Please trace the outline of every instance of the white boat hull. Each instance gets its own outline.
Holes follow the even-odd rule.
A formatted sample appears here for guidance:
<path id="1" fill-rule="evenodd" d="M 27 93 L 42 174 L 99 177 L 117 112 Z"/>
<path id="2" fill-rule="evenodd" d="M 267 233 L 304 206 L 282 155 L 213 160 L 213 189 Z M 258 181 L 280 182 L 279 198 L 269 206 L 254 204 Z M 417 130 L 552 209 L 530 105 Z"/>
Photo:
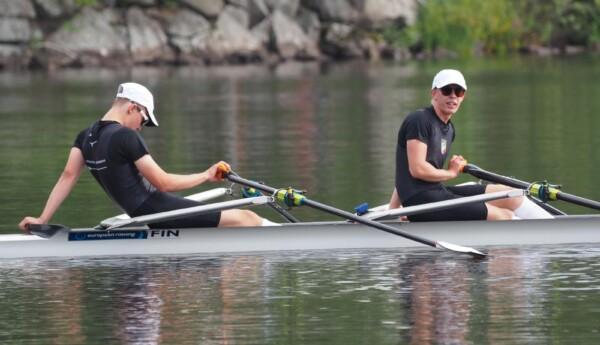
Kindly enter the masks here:
<path id="1" fill-rule="evenodd" d="M 170 255 L 216 253 L 238 253 L 264 251 L 318 250 L 366 248 L 381 248 L 428 247 L 404 238 L 362 225 L 343 222 L 291 223 L 280 227 L 208 229 L 151 230 L 141 227 L 107 232 L 89 229 L 77 229 L 70 231 L 60 231 L 49 240 L 32 235 L 0 235 L 0 258 L 105 256 L 110 255 Z M 424 223 L 390 223 L 406 232 L 436 241 L 443 241 L 461 245 L 480 247 L 485 246 L 503 246 L 584 243 L 600 243 L 600 216 L 569 216 L 555 219 L 494 222 L 474 221 Z"/>

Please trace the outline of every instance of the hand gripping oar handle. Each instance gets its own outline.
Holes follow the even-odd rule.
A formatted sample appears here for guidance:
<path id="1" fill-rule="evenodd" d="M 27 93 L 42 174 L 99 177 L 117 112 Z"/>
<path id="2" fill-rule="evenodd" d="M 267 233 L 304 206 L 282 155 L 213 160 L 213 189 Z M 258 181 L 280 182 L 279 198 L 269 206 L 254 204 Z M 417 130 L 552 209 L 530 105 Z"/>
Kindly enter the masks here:
<path id="1" fill-rule="evenodd" d="M 306 205 L 319 210 L 359 223 L 396 235 L 436 248 L 448 250 L 468 254 L 476 258 L 484 258 L 488 255 L 472 248 L 452 244 L 440 241 L 434 241 L 418 236 L 404 232 L 398 229 L 385 224 L 361 217 L 354 214 L 307 198 L 303 195 L 297 194 L 294 198 L 298 205 Z M 275 194 L 279 197 L 283 194 L 278 192 L 281 190 L 246 179 L 239 176 L 232 171 L 229 171 L 224 174 L 230 181 L 236 183 L 257 189 L 270 194 Z"/>
<path id="2" fill-rule="evenodd" d="M 493 173 L 480 168 L 477 166 L 472 164 L 468 164 L 463 168 L 463 172 L 468 173 L 475 177 L 485 180 L 506 185 L 512 187 L 528 190 L 531 195 L 541 199 L 554 200 L 561 200 L 582 206 L 600 210 L 600 202 L 584 198 L 560 191 L 559 189 L 551 186 L 545 186 L 540 183 L 530 183 L 513 178 Z"/>

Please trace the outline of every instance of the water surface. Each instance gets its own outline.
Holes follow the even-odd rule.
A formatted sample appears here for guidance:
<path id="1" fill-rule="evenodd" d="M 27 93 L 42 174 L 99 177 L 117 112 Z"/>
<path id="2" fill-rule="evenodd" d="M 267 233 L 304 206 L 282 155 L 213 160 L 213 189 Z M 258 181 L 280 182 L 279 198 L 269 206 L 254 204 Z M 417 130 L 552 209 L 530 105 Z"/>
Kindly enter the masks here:
<path id="1" fill-rule="evenodd" d="M 24 215 L 38 215 L 65 162 L 66 154 L 78 132 L 106 112 L 119 82 L 134 80 L 146 84 L 155 92 L 160 128 L 142 131 L 153 157 L 169 172 L 182 173 L 199 171 L 224 158 L 242 175 L 278 187 L 292 186 L 307 190 L 311 198 L 349 210 L 365 200 L 374 205 L 388 201 L 393 184 L 395 143 L 398 129 L 406 113 L 428 104 L 431 78 L 442 67 L 456 67 L 464 71 L 470 90 L 455 120 L 458 135 L 452 150 L 484 168 L 528 180 L 547 180 L 561 184 L 572 193 L 600 200 L 597 178 L 600 172 L 599 134 L 600 85 L 596 82 L 600 64 L 597 57 L 561 59 L 517 59 L 440 63 L 312 65 L 296 64 L 270 68 L 255 66 L 204 68 L 109 70 L 67 70 L 48 75 L 40 72 L 0 73 L 0 234 L 17 232 L 16 225 Z M 600 296 L 600 252 L 595 244 L 583 245 L 484 248 L 492 254 L 488 260 L 479 261 L 422 247 L 409 250 L 367 250 L 283 252 L 225 255 L 171 256 L 2 260 L 0 264 L 0 342 L 6 344 L 496 344 L 599 343 Z M 76 188 L 52 221 L 75 227 L 91 226 L 120 212 L 85 172 Z M 311 210 L 293 210 L 303 220 L 334 219 Z M 569 212 L 586 213 L 585 209 L 558 204 Z M 267 210 L 255 209 L 276 221 L 278 217 Z M 208 189 L 215 184 L 195 188 L 192 192 Z"/>
<path id="2" fill-rule="evenodd" d="M 432 250 L 378 251 L 290 252 L 210 257 L 204 256 L 46 260 L 5 260 L 0 269 L 0 340 L 4 343 L 35 344 L 196 344 L 200 343 L 237 344 L 392 344 L 404 343 L 425 344 L 501 344 L 595 343 L 599 340 L 600 266 L 597 262 L 599 251 L 594 246 L 574 245 L 566 247 L 548 247 L 490 248 L 490 260 L 480 261 Z"/>

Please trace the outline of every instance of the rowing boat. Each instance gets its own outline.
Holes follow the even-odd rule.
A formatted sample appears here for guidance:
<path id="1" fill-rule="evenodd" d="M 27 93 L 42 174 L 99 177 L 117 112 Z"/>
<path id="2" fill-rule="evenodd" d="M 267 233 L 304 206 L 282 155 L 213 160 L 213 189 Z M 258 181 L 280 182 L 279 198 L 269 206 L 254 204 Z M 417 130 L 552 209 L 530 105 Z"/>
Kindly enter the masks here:
<path id="1" fill-rule="evenodd" d="M 400 248 L 417 247 L 419 243 L 389 233 L 378 231 L 364 225 L 345 222 L 286 223 L 281 227 L 177 229 L 150 229 L 143 227 L 122 228 L 108 231 L 88 228 L 76 229 L 61 228 L 55 235 L 47 239 L 38 236 L 21 234 L 0 235 L 0 258 L 47 257 L 114 256 L 168 255 L 267 252 L 271 251 Z M 509 246 L 584 243 L 600 243 L 600 216 L 562 216 L 555 219 L 500 221 L 496 222 L 480 221 L 439 222 L 426 223 L 392 222 L 385 223 L 411 234 L 474 246 Z"/>
<path id="2" fill-rule="evenodd" d="M 415 247 L 423 244 L 432 247 L 470 255 L 475 258 L 486 258 L 486 253 L 463 245 L 484 246 L 512 246 L 550 244 L 600 243 L 600 215 L 568 216 L 556 209 L 557 218 L 547 219 L 499 221 L 466 221 L 411 223 L 397 220 L 399 216 L 437 211 L 475 202 L 485 202 L 504 198 L 532 196 L 545 206 L 547 200 L 562 200 L 600 210 L 599 202 L 565 193 L 546 183 L 528 183 L 488 172 L 470 164 L 467 168 L 472 175 L 491 180 L 503 179 L 503 183 L 520 189 L 491 193 L 390 210 L 373 209 L 365 214 L 353 214 L 307 198 L 293 188 L 277 189 L 243 178 L 231 171 L 225 170 L 226 177 L 232 182 L 270 194 L 266 196 L 257 194 L 241 199 L 221 202 L 130 218 L 124 214 L 103 221 L 95 228 L 70 229 L 61 225 L 30 225 L 32 234 L 0 235 L 0 258 L 105 256 L 172 255 L 308 250 L 399 248 Z M 294 222 L 295 217 L 281 211 L 283 217 L 293 222 L 276 227 L 151 229 L 148 225 L 162 221 L 235 208 L 262 205 L 274 206 L 276 199 L 291 207 L 305 205 L 344 218 L 344 222 Z M 205 200 L 230 193 L 225 188 L 189 196 L 196 200 Z M 396 220 L 383 222 L 391 217 Z"/>

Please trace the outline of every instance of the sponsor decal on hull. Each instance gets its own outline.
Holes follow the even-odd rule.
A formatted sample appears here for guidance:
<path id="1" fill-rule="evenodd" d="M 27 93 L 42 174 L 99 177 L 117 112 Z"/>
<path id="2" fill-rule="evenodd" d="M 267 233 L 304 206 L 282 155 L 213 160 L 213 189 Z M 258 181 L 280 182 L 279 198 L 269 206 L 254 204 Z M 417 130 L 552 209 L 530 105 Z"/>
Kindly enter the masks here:
<path id="1" fill-rule="evenodd" d="M 81 231 L 69 233 L 68 240 L 71 241 L 86 241 L 109 240 L 123 240 L 140 239 L 163 238 L 178 238 L 180 234 L 180 230 L 176 229 L 154 229 L 150 230 L 135 230 L 113 231 Z"/>

